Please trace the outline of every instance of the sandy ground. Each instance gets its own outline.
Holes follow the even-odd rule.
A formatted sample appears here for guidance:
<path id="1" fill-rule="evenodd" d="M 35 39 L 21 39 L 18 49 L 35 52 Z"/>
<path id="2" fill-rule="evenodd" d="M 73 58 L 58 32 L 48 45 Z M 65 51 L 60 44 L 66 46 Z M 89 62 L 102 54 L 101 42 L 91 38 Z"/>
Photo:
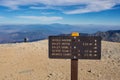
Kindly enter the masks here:
<path id="1" fill-rule="evenodd" d="M 48 56 L 48 42 L 47 40 L 43 40 L 43 41 L 34 42 L 30 43 L 25 43 L 7 44 L 1 44 L 0 47 L 0 80 L 70 80 L 70 60 L 60 59 L 49 59 Z M 79 65 L 78 72 L 79 70 L 78 76 L 78 80 L 120 80 L 120 43 L 107 42 L 103 41 L 102 44 L 102 59 L 100 60 L 79 60 Z"/>

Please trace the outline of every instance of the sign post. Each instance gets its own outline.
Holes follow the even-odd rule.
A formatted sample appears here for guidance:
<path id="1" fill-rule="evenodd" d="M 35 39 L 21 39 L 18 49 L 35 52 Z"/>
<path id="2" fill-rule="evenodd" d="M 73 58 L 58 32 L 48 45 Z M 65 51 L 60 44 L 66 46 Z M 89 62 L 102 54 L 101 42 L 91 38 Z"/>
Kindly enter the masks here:
<path id="1" fill-rule="evenodd" d="M 101 37 L 97 36 L 79 36 L 79 33 L 75 32 L 74 32 L 70 35 L 72 36 L 49 36 L 49 58 L 54 59 L 71 59 L 71 80 L 78 80 L 78 59 L 84 59 L 99 60 L 101 59 Z"/>
<path id="2" fill-rule="evenodd" d="M 77 60 L 75 55 L 73 60 L 72 58 L 71 61 L 71 80 L 78 80 L 78 58 Z M 80 33 L 74 32 L 70 35 L 74 37 L 75 40 L 76 38 L 75 37 L 80 35 L 78 34 Z M 73 47 L 75 51 L 76 47 L 76 46 L 74 45 Z M 76 55 L 78 54 L 74 53 L 72 54 L 76 54 Z"/>
<path id="3" fill-rule="evenodd" d="M 78 59 L 71 59 L 71 80 L 78 80 Z"/>

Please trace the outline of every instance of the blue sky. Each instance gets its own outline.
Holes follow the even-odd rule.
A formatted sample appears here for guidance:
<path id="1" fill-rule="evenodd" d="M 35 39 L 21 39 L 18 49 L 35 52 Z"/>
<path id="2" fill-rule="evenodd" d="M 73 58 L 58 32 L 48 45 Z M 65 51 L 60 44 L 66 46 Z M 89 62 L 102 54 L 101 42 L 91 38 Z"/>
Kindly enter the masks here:
<path id="1" fill-rule="evenodd" d="M 94 24 L 111 25 L 120 25 L 120 0 L 0 0 L 0 24 L 49 24 L 54 23 L 71 24 Z"/>

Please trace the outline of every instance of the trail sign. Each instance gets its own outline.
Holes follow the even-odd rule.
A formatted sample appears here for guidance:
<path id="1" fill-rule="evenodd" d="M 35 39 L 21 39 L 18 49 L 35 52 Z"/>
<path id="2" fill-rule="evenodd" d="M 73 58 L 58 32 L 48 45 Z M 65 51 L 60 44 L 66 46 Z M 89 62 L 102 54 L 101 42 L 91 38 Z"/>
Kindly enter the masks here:
<path id="1" fill-rule="evenodd" d="M 78 59 L 100 59 L 101 57 L 101 37 L 95 36 L 79 36 L 79 33 L 75 32 L 74 32 L 70 35 L 72 36 L 50 36 L 49 39 L 49 58 L 64 59 L 71 59 L 71 80 L 78 80 Z"/>
<path id="2" fill-rule="evenodd" d="M 101 57 L 101 37 L 97 36 L 50 36 L 49 39 L 49 58 L 68 59 L 100 59 Z"/>

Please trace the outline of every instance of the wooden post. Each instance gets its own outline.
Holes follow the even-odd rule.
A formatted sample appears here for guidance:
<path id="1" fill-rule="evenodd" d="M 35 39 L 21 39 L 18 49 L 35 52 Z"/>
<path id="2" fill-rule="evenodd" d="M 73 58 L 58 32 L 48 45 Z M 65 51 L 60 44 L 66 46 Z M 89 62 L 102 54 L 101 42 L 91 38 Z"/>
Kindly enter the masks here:
<path id="1" fill-rule="evenodd" d="M 78 59 L 71 59 L 71 80 L 78 80 Z M 70 35 L 72 36 L 76 37 L 74 36 L 79 36 L 79 33 L 78 32 L 74 32 Z"/>
<path id="2" fill-rule="evenodd" d="M 71 59 L 71 80 L 78 80 L 78 59 Z"/>

